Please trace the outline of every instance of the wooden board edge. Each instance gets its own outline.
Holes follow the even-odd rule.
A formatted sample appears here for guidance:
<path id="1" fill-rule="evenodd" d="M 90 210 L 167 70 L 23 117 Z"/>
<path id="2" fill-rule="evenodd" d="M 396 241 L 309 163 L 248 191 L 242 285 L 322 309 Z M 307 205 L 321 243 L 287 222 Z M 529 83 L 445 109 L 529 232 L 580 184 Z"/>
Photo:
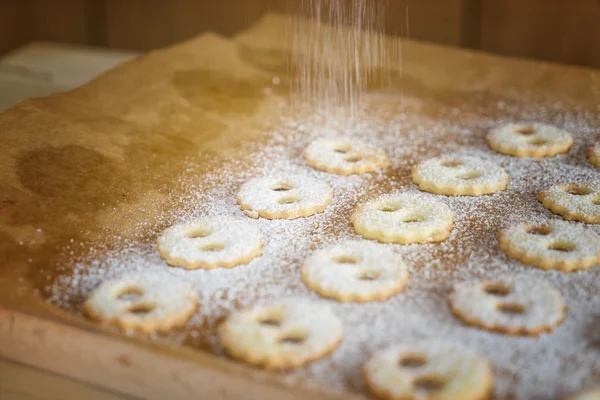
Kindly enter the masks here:
<path id="1" fill-rule="evenodd" d="M 252 370 L 200 352 L 197 356 L 179 357 L 175 352 L 163 351 L 140 342 L 91 331 L 32 315 L 0 307 L 0 356 L 119 393 L 145 399 L 163 399 L 216 398 L 226 400 L 240 399 L 259 400 L 304 400 L 317 398 L 327 400 L 357 400 L 365 398 L 359 395 L 326 393 L 292 385 L 285 385 L 269 374 Z"/>

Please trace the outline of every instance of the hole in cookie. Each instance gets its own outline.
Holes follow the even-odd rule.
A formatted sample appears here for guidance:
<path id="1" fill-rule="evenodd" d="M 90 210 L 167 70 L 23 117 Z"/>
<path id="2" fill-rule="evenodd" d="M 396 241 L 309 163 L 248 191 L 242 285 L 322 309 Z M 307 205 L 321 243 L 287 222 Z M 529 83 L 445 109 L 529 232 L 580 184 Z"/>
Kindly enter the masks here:
<path id="1" fill-rule="evenodd" d="M 306 339 L 306 335 L 296 334 L 291 334 L 283 337 L 278 340 L 282 344 L 298 345 L 303 343 Z"/>
<path id="2" fill-rule="evenodd" d="M 333 151 L 339 153 L 343 154 L 348 153 L 351 149 L 351 147 L 349 145 L 345 144 L 337 144 L 333 149 Z"/>
<path id="3" fill-rule="evenodd" d="M 373 281 L 379 279 L 381 275 L 381 273 L 377 271 L 364 271 L 359 274 L 357 278 L 360 280 L 365 281 Z"/>
<path id="4" fill-rule="evenodd" d="M 484 287 L 484 291 L 488 294 L 495 296 L 502 297 L 504 297 L 510 294 L 510 289 L 503 284 L 501 283 L 490 283 L 492 284 L 488 284 Z"/>
<path id="5" fill-rule="evenodd" d="M 133 287 L 133 286 L 125 289 L 121 291 L 117 297 L 118 300 L 125 301 L 129 301 L 138 300 L 144 293 L 143 289 L 138 287 Z"/>
<path id="6" fill-rule="evenodd" d="M 357 260 L 353 257 L 345 255 L 341 255 L 343 256 L 334 257 L 332 260 L 337 263 L 344 264 L 356 264 Z"/>
<path id="7" fill-rule="evenodd" d="M 283 198 L 278 200 L 278 203 L 284 205 L 288 204 L 292 204 L 296 203 L 300 201 L 300 198 L 296 197 L 285 197 Z"/>
<path id="8" fill-rule="evenodd" d="M 138 315 L 142 315 L 147 314 L 153 311 L 155 307 L 153 304 L 145 303 L 140 303 L 132 306 L 128 309 L 129 313 L 135 314 Z"/>
<path id="9" fill-rule="evenodd" d="M 525 308 L 520 304 L 516 303 L 502 303 L 497 305 L 497 310 L 503 313 L 508 314 L 515 315 L 522 314 L 525 312 Z"/>
<path id="10" fill-rule="evenodd" d="M 547 225 L 542 225 L 538 226 L 534 226 L 530 227 L 527 229 L 527 233 L 534 235 L 545 236 L 551 233 L 551 228 Z"/>
<path id="11" fill-rule="evenodd" d="M 556 242 L 551 244 L 548 248 L 550 250 L 561 252 L 570 252 L 574 250 L 576 246 L 572 243 L 566 242 Z"/>
<path id="12" fill-rule="evenodd" d="M 536 132 L 534 128 L 531 126 L 522 126 L 514 129 L 515 132 L 520 134 L 523 135 L 530 135 L 535 133 Z"/>
<path id="13" fill-rule="evenodd" d="M 277 327 L 281 325 L 281 320 L 278 319 L 273 317 L 265 317 L 267 318 L 262 319 L 259 321 L 261 325 Z"/>
<path id="14" fill-rule="evenodd" d="M 221 243 L 209 243 L 199 248 L 203 251 L 205 251 L 214 252 L 221 251 L 226 247 Z"/>
<path id="15" fill-rule="evenodd" d="M 408 368 L 418 368 L 424 366 L 427 362 L 426 358 L 424 356 L 420 355 L 407 355 L 409 356 L 404 356 L 398 361 L 398 365 L 401 367 Z"/>
<path id="16" fill-rule="evenodd" d="M 270 186 L 270 188 L 271 190 L 279 192 L 284 191 L 288 191 L 292 189 L 293 187 L 290 183 L 284 182 L 278 182 Z"/>
<path id="17" fill-rule="evenodd" d="M 187 237 L 192 239 L 199 238 L 203 238 L 208 236 L 211 234 L 208 230 L 200 228 L 198 228 L 190 231 L 187 235 Z"/>
<path id="18" fill-rule="evenodd" d="M 458 167 L 464 164 L 463 163 L 463 162 L 459 160 L 445 160 L 440 163 L 440 164 L 445 167 L 454 168 Z"/>
<path id="19" fill-rule="evenodd" d="M 572 194 L 570 195 L 580 196 L 587 195 L 592 193 L 592 190 L 586 187 L 577 186 L 573 186 L 568 188 L 567 193 Z"/>
<path id="20" fill-rule="evenodd" d="M 596 196 L 598 197 L 593 198 L 591 201 L 592 204 L 596 205 L 600 205 L 600 196 Z"/>
<path id="21" fill-rule="evenodd" d="M 440 391 L 444 387 L 445 383 L 441 377 L 433 375 L 424 375 L 426 376 L 421 376 L 415 379 L 413 383 L 415 388 L 418 390 L 428 392 L 435 392 Z"/>
<path id="22" fill-rule="evenodd" d="M 401 207 L 400 205 L 396 204 L 387 203 L 382 205 L 379 208 L 380 211 L 385 212 L 393 212 L 398 211 Z"/>
<path id="23" fill-rule="evenodd" d="M 482 176 L 482 175 L 480 172 L 476 171 L 466 171 L 468 172 L 458 174 L 455 176 L 459 179 L 466 180 L 473 180 L 478 178 Z"/>
<path id="24" fill-rule="evenodd" d="M 363 158 L 362 156 L 358 155 L 353 155 L 351 156 L 346 157 L 343 159 L 347 162 L 358 162 L 362 160 Z"/>
<path id="25" fill-rule="evenodd" d="M 528 140 L 528 143 L 535 145 L 543 145 L 548 143 L 548 140 L 540 137 L 535 137 Z"/>
<path id="26" fill-rule="evenodd" d="M 425 219 L 421 216 L 418 216 L 415 215 L 411 216 L 407 216 L 404 220 L 403 218 L 402 222 L 407 223 L 414 223 L 423 222 L 424 220 Z"/>

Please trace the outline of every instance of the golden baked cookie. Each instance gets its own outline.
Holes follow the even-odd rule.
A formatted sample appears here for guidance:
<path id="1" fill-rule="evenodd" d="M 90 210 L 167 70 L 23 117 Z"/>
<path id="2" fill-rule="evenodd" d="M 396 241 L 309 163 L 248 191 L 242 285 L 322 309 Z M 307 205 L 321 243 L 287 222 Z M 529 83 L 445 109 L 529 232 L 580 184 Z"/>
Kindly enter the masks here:
<path id="1" fill-rule="evenodd" d="M 317 139 L 309 144 L 304 153 L 307 164 L 316 169 L 330 173 L 341 175 L 362 174 L 379 170 L 389 166 L 389 160 L 384 151 L 377 148 L 368 146 L 366 143 L 353 139 L 337 137 Z"/>
<path id="2" fill-rule="evenodd" d="M 495 193 L 506 188 L 508 184 L 509 176 L 502 168 L 495 164 L 477 157 L 463 156 L 445 156 L 424 161 L 413 168 L 411 176 L 414 183 L 418 185 L 421 190 L 437 194 L 456 196 L 476 196 Z"/>
<path id="3" fill-rule="evenodd" d="M 170 265 L 190 269 L 196 269 L 229 268 L 248 263 L 262 254 L 262 239 L 259 231 L 247 222 L 231 217 L 220 216 L 201 218 L 175 225 L 163 232 L 157 239 L 157 247 L 160 254 Z"/>
<path id="4" fill-rule="evenodd" d="M 371 392 L 383 399 L 396 400 L 414 399 L 425 400 L 431 399 L 440 400 L 483 400 L 490 396 L 493 386 L 492 371 L 489 362 L 473 352 L 460 346 L 436 342 L 422 342 L 411 345 L 393 346 L 377 353 L 365 364 L 364 373 L 367 385 Z"/>
<path id="5" fill-rule="evenodd" d="M 453 314 L 467 324 L 480 328 L 512 335 L 537 335 L 543 332 L 550 332 L 564 320 L 566 307 L 559 292 L 548 283 L 524 277 L 499 278 L 481 281 L 474 281 L 462 282 L 454 285 L 449 296 L 449 304 Z"/>
<path id="6" fill-rule="evenodd" d="M 597 168 L 600 168 L 600 143 L 596 143 L 595 145 L 589 148 L 588 153 L 588 159 L 591 164 Z"/>
<path id="7" fill-rule="evenodd" d="M 528 265 L 547 270 L 559 270 L 565 272 L 569 272 L 577 270 L 583 270 L 600 263 L 600 238 L 593 230 L 581 225 L 558 220 L 549 220 L 542 224 L 536 224 L 522 223 L 511 226 L 499 232 L 499 247 L 507 253 L 509 257 Z"/>
<path id="8" fill-rule="evenodd" d="M 447 239 L 453 227 L 454 215 L 447 205 L 426 195 L 410 193 L 396 193 L 382 196 L 358 206 L 350 218 L 356 232 L 367 239 L 377 240 L 384 243 L 395 243 L 400 244 L 438 242 Z"/>
<path id="9" fill-rule="evenodd" d="M 343 302 L 364 302 L 385 300 L 403 289 L 409 278 L 409 272 L 401 257 L 390 249 L 380 244 L 363 241 L 347 241 L 324 249 L 318 250 L 306 259 L 302 267 L 302 279 L 307 286 L 321 295 Z"/>
<path id="10" fill-rule="evenodd" d="M 578 221 L 593 224 L 600 224 L 600 186 L 591 183 L 585 184 L 565 184 L 552 186 L 541 192 L 538 196 L 538 200 L 542 203 L 544 207 L 568 220 Z"/>
<path id="11" fill-rule="evenodd" d="M 237 201 L 243 211 L 252 218 L 283 219 L 292 219 L 310 216 L 322 212 L 331 204 L 333 195 L 330 187 L 324 182 L 309 177 L 297 175 L 288 175 L 277 177 L 264 177 L 251 180 L 242 185 L 237 195 Z"/>
<path id="12" fill-rule="evenodd" d="M 573 396 L 569 397 L 570 400 L 600 400 L 600 385 L 599 387 L 581 392 Z"/>
<path id="13" fill-rule="evenodd" d="M 147 333 L 165 331 L 184 325 L 195 311 L 197 306 L 197 295 L 192 285 L 180 279 L 163 274 L 149 273 L 148 274 L 132 275 L 110 280 L 104 282 L 91 293 L 84 305 L 84 312 L 93 319 L 110 324 L 114 324 L 125 330 L 137 330 Z"/>
<path id="14" fill-rule="evenodd" d="M 558 154 L 567 152 L 571 147 L 573 143 L 573 139 L 571 134 L 554 126 L 540 123 L 511 123 L 492 130 L 487 137 L 487 141 L 491 148 L 500 153 L 520 157 L 528 157 L 537 158 L 554 156 Z"/>
<path id="15" fill-rule="evenodd" d="M 232 357 L 268 369 L 288 369 L 300 366 L 323 357 L 333 351 L 342 340 L 342 324 L 326 304 L 310 302 L 304 299 L 294 298 L 289 298 L 265 305 L 256 305 L 249 308 L 232 313 L 219 327 L 219 338 L 222 345 Z"/>

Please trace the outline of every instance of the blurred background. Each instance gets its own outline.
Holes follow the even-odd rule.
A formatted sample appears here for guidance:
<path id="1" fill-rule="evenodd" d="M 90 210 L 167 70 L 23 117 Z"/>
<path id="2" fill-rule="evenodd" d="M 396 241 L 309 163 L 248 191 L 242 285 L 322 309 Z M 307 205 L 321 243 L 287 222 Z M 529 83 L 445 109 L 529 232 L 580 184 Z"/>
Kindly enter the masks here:
<path id="1" fill-rule="evenodd" d="M 0 0 L 0 93 L 0 109 L 27 95 L 42 95 L 49 91 L 71 87 L 82 83 L 96 74 L 143 51 L 175 43 L 210 30 L 229 37 L 248 27 L 269 11 L 294 12 L 301 0 Z M 504 55 L 599 68 L 600 64 L 600 0 L 368 0 L 387 3 L 383 24 L 388 33 L 435 43 L 481 50 Z M 29 80 L 32 86 L 18 94 L 6 79 L 9 73 L 21 80 Z"/>

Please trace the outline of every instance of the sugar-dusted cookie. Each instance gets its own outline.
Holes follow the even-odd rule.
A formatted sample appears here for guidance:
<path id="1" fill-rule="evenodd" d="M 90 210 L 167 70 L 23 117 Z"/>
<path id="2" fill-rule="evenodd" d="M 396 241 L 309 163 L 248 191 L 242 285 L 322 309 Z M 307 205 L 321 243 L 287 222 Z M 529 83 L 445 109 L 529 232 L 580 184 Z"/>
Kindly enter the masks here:
<path id="1" fill-rule="evenodd" d="M 197 308 L 197 295 L 192 285 L 180 279 L 163 274 L 148 273 L 148 274 L 131 275 L 105 281 L 90 294 L 84 305 L 84 312 L 92 318 L 108 324 L 114 324 L 125 330 L 137 330 L 147 333 L 152 333 L 158 331 L 167 331 L 172 328 L 184 325 Z"/>
<path id="2" fill-rule="evenodd" d="M 567 152 L 571 147 L 573 143 L 573 139 L 570 133 L 551 125 L 539 123 L 512 123 L 494 129 L 487 135 L 487 141 L 491 148 L 500 153 L 506 154 L 518 157 L 529 157 L 536 158 L 554 156 L 558 154 Z"/>
<path id="3" fill-rule="evenodd" d="M 471 281 L 458 283 L 453 287 L 449 297 L 450 308 L 457 317 L 467 324 L 492 331 L 496 331 L 512 335 L 537 335 L 543 332 L 551 331 L 564 320 L 565 312 L 565 305 L 559 292 L 546 282 L 532 279 L 527 277 L 505 277 L 481 281 Z"/>
<path id="4" fill-rule="evenodd" d="M 511 257 L 523 263 L 545 270 L 558 270 L 566 272 L 586 269 L 600 262 L 600 238 L 593 230 L 581 225 L 558 220 L 549 220 L 543 224 L 520 223 L 509 227 L 499 233 L 499 247 Z"/>
<path id="5" fill-rule="evenodd" d="M 418 185 L 421 190 L 438 194 L 457 196 L 463 195 L 470 196 L 476 196 L 495 193 L 506 188 L 509 178 L 508 174 L 498 165 L 480 158 L 467 156 L 447 156 L 438 158 L 433 158 L 419 164 L 413 168 L 411 176 L 414 183 Z"/>
<path id="6" fill-rule="evenodd" d="M 366 143 L 353 139 L 338 137 L 317 139 L 309 144 L 304 153 L 305 158 L 308 164 L 314 168 L 330 173 L 341 175 L 362 174 L 379 170 L 388 166 L 389 161 L 383 150 L 373 147 L 368 146 Z"/>
<path id="7" fill-rule="evenodd" d="M 262 239 L 258 230 L 247 222 L 231 217 L 220 216 L 201 218 L 175 225 L 163 232 L 157 240 L 157 247 L 160 254 L 170 265 L 190 269 L 229 268 L 248 263 L 262 254 Z"/>
<path id="8" fill-rule="evenodd" d="M 288 369 L 300 366 L 323 357 L 333 351 L 338 345 L 342 339 L 343 330 L 341 321 L 335 316 L 327 305 L 297 298 L 288 298 L 265 305 L 256 305 L 249 308 L 232 313 L 219 327 L 219 338 L 222 345 L 232 357 L 243 360 L 248 363 L 270 369 Z"/>
<path id="9" fill-rule="evenodd" d="M 310 216 L 324 211 L 332 201 L 332 190 L 326 183 L 309 177 L 296 175 L 286 175 L 279 177 L 264 177 L 251 180 L 243 184 L 237 195 L 237 201 L 243 211 L 249 216 L 253 218 L 263 217 L 269 219 L 292 219 Z"/>
<path id="10" fill-rule="evenodd" d="M 595 145 L 589 148 L 588 153 L 588 159 L 591 164 L 600 169 L 600 143 L 596 143 Z"/>
<path id="11" fill-rule="evenodd" d="M 570 400 L 600 400 L 600 386 L 598 386 L 598 387 L 581 392 L 569 397 Z"/>
<path id="12" fill-rule="evenodd" d="M 380 244 L 362 241 L 347 241 L 315 252 L 306 259 L 302 267 L 302 278 L 306 285 L 324 297 L 329 297 L 344 302 L 355 301 L 359 302 L 382 301 L 399 292 L 403 289 L 409 278 L 409 272 L 401 257 L 390 249 Z"/>
<path id="13" fill-rule="evenodd" d="M 589 183 L 585 184 L 565 184 L 552 186 L 541 192 L 538 196 L 538 200 L 542 203 L 544 207 L 568 220 L 573 220 L 593 224 L 600 224 L 600 187 L 596 184 Z"/>
<path id="14" fill-rule="evenodd" d="M 372 392 L 381 398 L 391 400 L 403 400 L 407 399 L 432 400 L 482 400 L 488 398 L 491 393 L 493 385 L 492 371 L 489 362 L 472 351 L 460 346 L 437 342 L 421 342 L 409 345 L 393 346 L 377 353 L 365 364 L 364 373 L 367 385 Z"/>
<path id="15" fill-rule="evenodd" d="M 447 205 L 426 195 L 410 193 L 398 193 L 382 196 L 358 206 L 351 215 L 351 220 L 357 233 L 368 239 L 377 240 L 384 243 L 396 243 L 400 244 L 437 242 L 445 240 L 449 235 L 453 227 L 454 214 Z"/>

